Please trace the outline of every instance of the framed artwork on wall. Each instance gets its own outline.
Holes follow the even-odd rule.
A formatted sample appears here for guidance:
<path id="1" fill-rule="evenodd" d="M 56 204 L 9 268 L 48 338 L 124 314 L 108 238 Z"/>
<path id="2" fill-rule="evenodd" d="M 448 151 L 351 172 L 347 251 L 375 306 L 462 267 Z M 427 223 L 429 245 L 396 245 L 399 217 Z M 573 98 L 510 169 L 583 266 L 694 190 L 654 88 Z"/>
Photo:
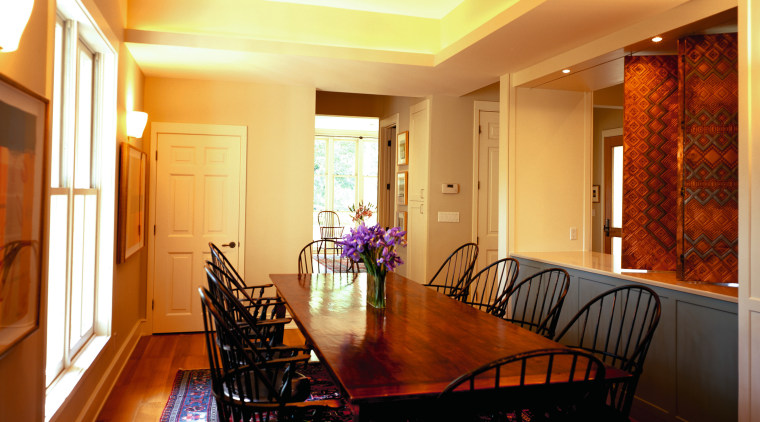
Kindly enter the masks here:
<path id="1" fill-rule="evenodd" d="M 408 134 L 409 134 L 408 130 L 397 134 L 397 165 L 408 165 L 409 143 Z"/>
<path id="2" fill-rule="evenodd" d="M 144 222 L 145 210 L 145 198 L 146 192 L 145 173 L 147 162 L 145 153 L 125 142 L 121 146 L 120 157 L 118 232 L 118 249 L 117 260 L 120 264 L 143 247 L 145 238 Z"/>
<path id="3" fill-rule="evenodd" d="M 397 201 L 398 205 L 407 205 L 408 181 L 408 171 L 398 172 L 397 179 L 397 197 L 398 197 Z"/>
<path id="4" fill-rule="evenodd" d="M 45 158 L 48 133 L 48 100 L 5 77 L 0 75 L 0 184 L 0 245 L 2 256 L 0 267 L 0 357 L 26 337 L 39 328 L 42 257 L 44 186 L 51 179 L 45 168 Z"/>
<path id="5" fill-rule="evenodd" d="M 407 231 L 407 211 L 399 211 L 397 217 L 397 227 L 404 231 Z M 405 240 L 406 238 L 406 233 L 404 236 Z"/>

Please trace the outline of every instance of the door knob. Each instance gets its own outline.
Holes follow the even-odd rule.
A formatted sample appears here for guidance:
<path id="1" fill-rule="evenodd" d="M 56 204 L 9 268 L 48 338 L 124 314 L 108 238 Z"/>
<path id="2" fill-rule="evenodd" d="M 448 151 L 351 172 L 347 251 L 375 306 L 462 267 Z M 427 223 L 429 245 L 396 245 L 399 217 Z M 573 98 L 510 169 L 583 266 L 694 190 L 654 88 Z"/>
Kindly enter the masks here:
<path id="1" fill-rule="evenodd" d="M 233 241 L 227 244 L 223 244 L 220 246 L 234 248 L 236 247 L 236 243 Z"/>

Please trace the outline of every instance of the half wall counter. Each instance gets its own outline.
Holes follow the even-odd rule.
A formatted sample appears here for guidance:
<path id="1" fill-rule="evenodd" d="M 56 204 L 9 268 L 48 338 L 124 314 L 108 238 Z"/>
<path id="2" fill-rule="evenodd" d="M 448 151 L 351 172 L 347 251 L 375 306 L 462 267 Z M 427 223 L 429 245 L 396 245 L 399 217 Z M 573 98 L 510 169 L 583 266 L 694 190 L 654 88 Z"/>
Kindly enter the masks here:
<path id="1" fill-rule="evenodd" d="M 512 254 L 520 263 L 518 281 L 543 269 L 557 267 L 566 269 L 571 276 L 570 287 L 558 324 L 558 329 L 565 326 L 581 306 L 602 292 L 625 284 L 643 284 L 651 288 L 659 295 L 661 302 L 661 318 L 646 359 L 644 370 L 638 386 L 632 416 L 649 421 L 700 421 L 737 420 L 738 392 L 738 349 L 737 288 L 733 287 L 677 281 L 673 272 L 623 272 L 612 255 L 593 252 L 574 251 L 570 252 L 521 252 Z"/>

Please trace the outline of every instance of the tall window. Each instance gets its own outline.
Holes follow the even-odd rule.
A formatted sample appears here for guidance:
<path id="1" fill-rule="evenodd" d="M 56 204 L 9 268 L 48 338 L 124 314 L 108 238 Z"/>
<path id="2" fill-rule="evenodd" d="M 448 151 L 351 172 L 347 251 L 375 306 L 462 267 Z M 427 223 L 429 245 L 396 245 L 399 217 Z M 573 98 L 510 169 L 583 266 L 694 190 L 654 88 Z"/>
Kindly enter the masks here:
<path id="1" fill-rule="evenodd" d="M 331 210 L 339 213 L 342 225 L 351 226 L 349 207 L 360 203 L 377 205 L 378 171 L 378 142 L 377 135 L 378 119 L 373 119 L 324 116 L 317 116 L 317 122 L 315 142 L 314 179 L 314 239 L 320 238 L 316 216 L 320 211 Z M 377 218 L 376 213 L 366 224 L 375 224 Z"/>
<path id="2" fill-rule="evenodd" d="M 113 128 L 113 104 L 105 100 L 113 93 L 114 53 L 92 25 L 82 24 L 87 21 L 69 5 L 65 13 L 59 10 L 55 27 L 54 90 L 52 102 L 50 189 L 48 256 L 48 314 L 46 380 L 48 385 L 69 368 L 81 352 L 96 335 L 108 335 L 110 327 L 110 297 L 113 266 L 113 206 L 107 203 L 113 200 L 113 187 L 113 177 L 106 176 L 114 171 L 114 146 L 102 141 Z"/>

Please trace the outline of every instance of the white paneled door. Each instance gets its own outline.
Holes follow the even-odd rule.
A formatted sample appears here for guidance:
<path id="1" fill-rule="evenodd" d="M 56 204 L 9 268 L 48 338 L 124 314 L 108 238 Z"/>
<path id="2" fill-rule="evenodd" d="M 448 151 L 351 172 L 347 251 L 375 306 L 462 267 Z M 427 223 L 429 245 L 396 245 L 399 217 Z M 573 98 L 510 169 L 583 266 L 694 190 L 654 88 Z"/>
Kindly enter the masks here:
<path id="1" fill-rule="evenodd" d="M 242 272 L 244 254 L 241 243 L 244 234 L 245 198 L 245 162 L 246 128 L 234 126 L 165 124 L 155 123 L 153 129 L 157 153 L 155 159 L 155 213 L 153 299 L 153 333 L 202 331 L 203 327 L 198 287 L 207 285 L 204 262 L 210 260 L 209 241 L 217 244 L 234 265 Z"/>
<path id="2" fill-rule="evenodd" d="M 498 216 L 499 144 L 499 112 L 480 110 L 479 115 L 478 165 L 477 214 L 477 239 L 479 247 L 479 252 L 476 270 L 479 270 L 498 259 Z"/>
<path id="3" fill-rule="evenodd" d="M 430 193 L 426 190 L 428 186 L 429 152 L 430 144 L 430 114 L 429 99 L 414 105 L 410 108 L 409 145 L 408 202 L 407 244 L 406 276 L 415 281 L 427 284 L 429 275 L 427 263 L 428 243 L 428 220 L 427 199 Z M 436 262 L 436 266 L 441 264 Z"/>

